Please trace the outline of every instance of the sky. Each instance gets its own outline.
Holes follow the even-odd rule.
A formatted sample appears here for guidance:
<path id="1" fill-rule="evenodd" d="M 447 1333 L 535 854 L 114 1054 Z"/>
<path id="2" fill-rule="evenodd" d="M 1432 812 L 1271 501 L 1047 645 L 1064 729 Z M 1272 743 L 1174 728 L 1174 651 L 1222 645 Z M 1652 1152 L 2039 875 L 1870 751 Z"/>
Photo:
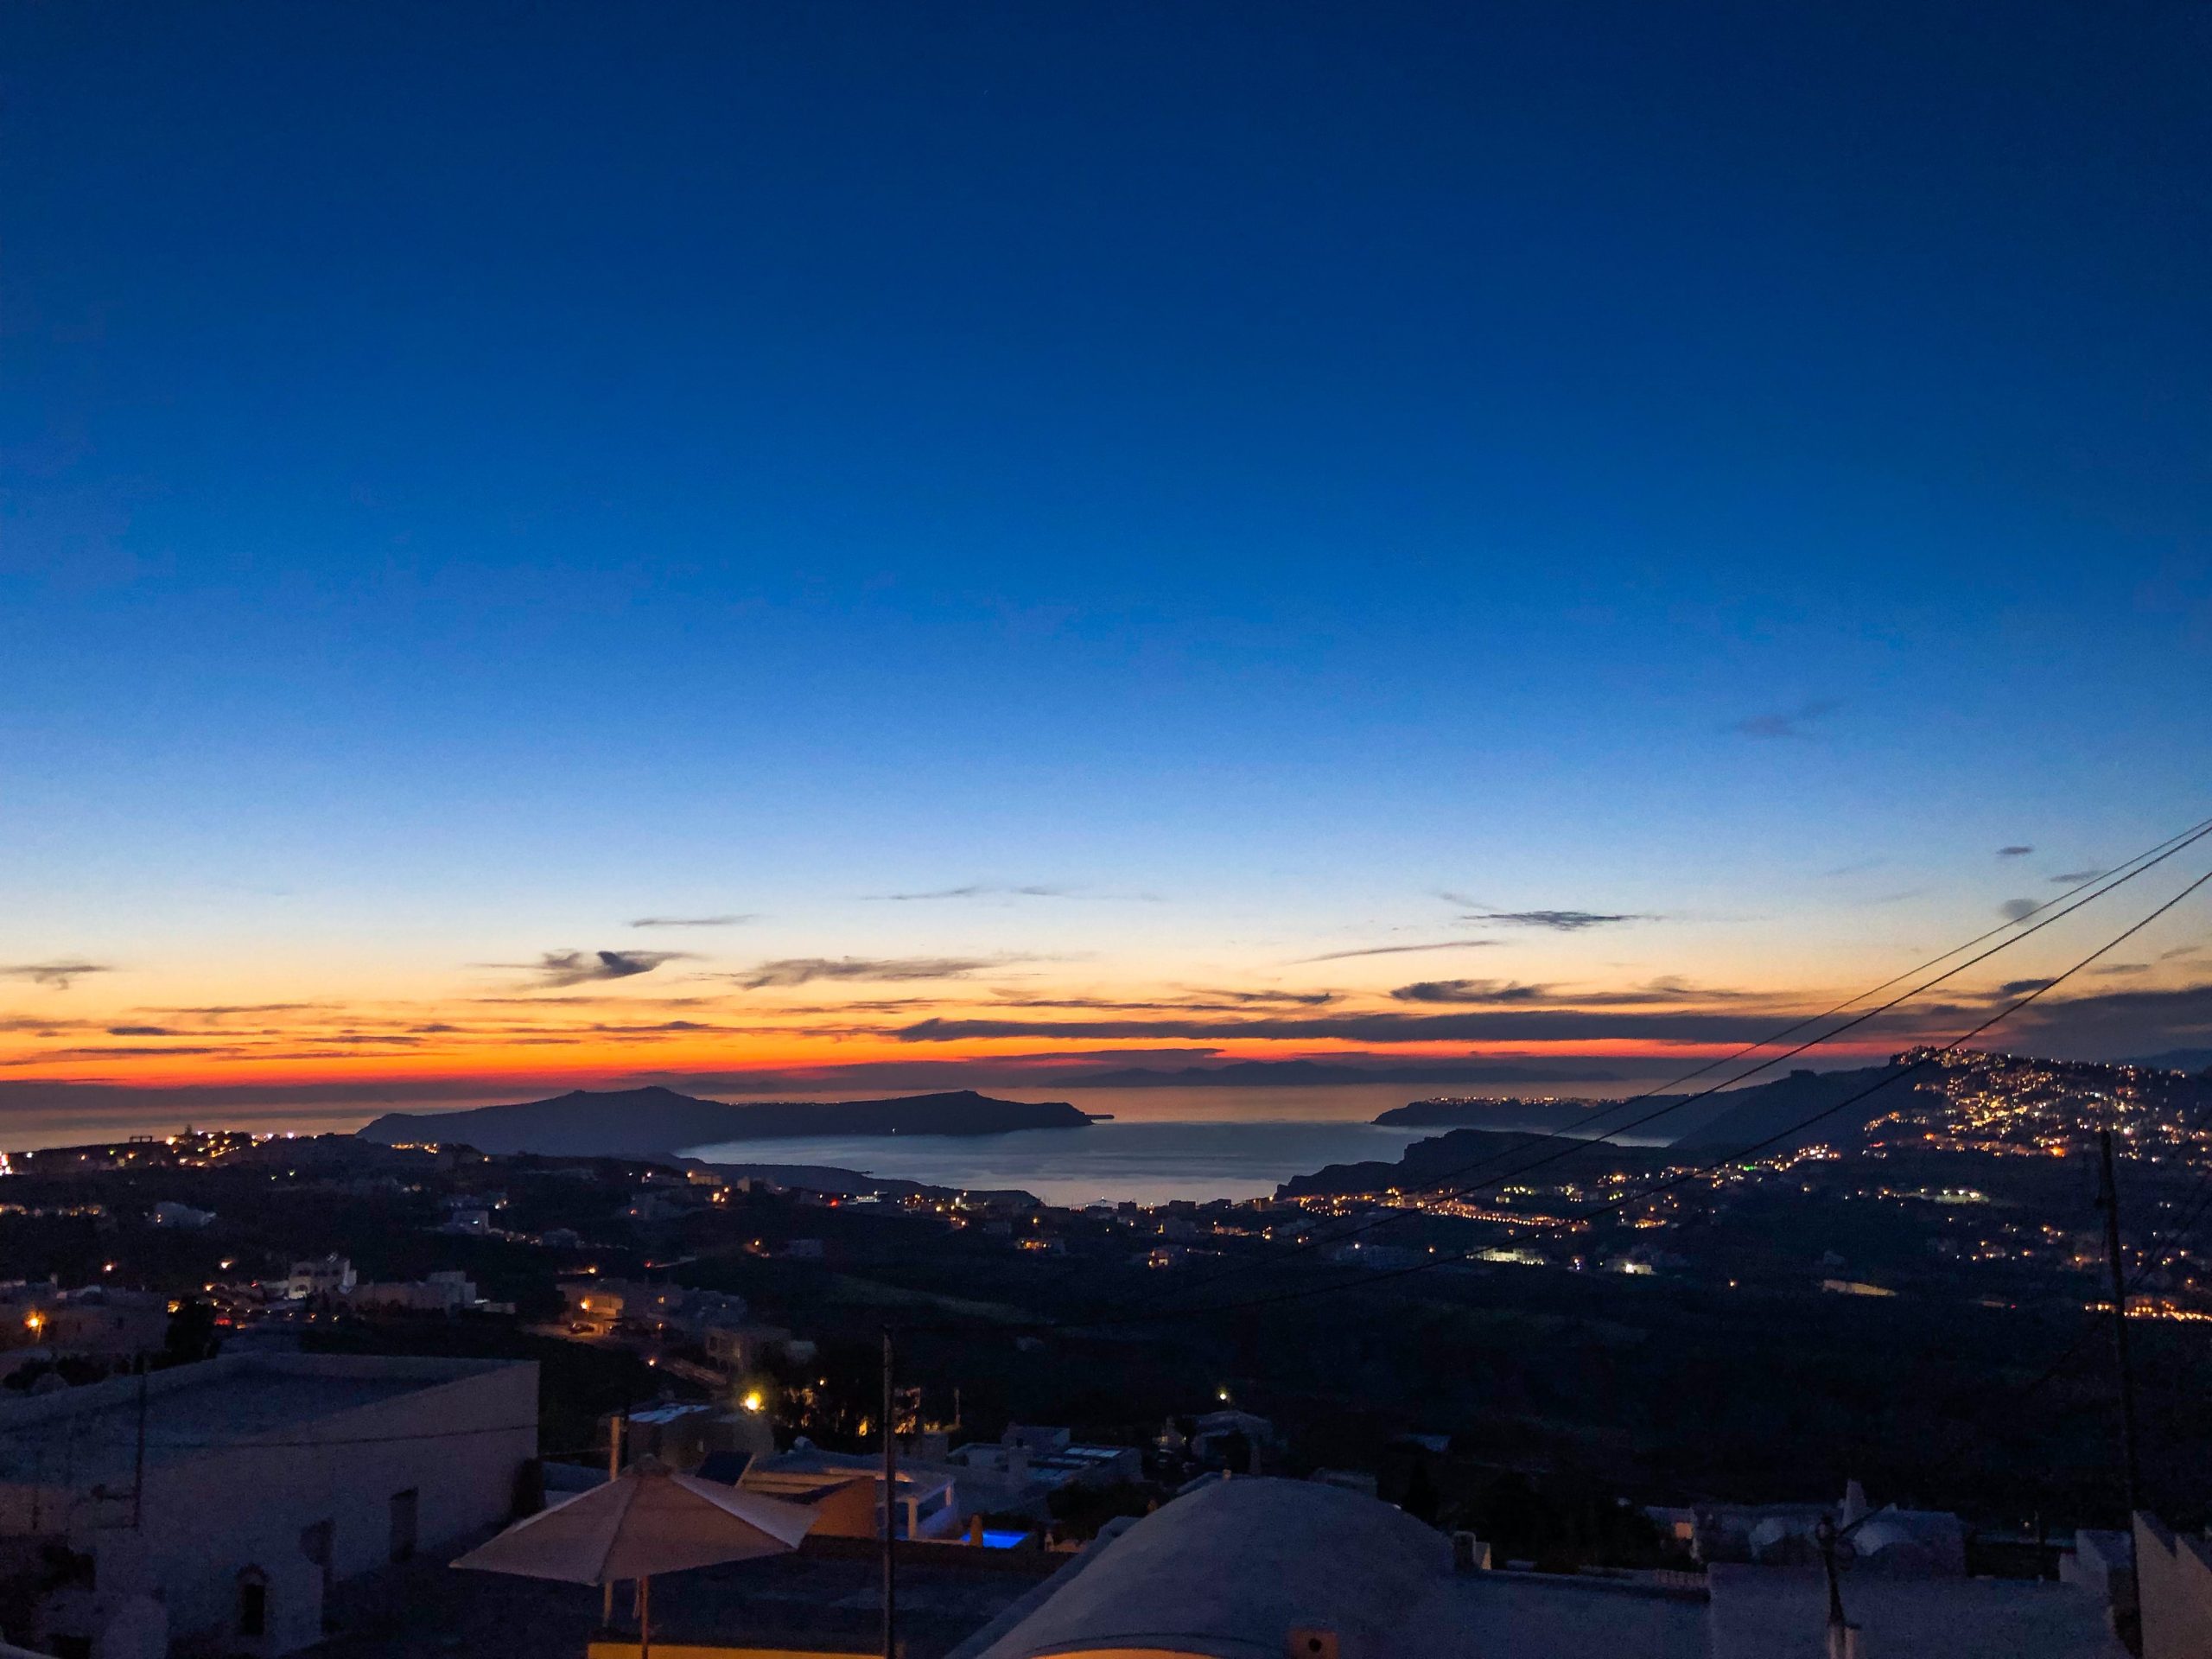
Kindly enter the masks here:
<path id="1" fill-rule="evenodd" d="M 2212 626 L 2212 12 L 2191 4 L 1848 5 L 572 4 L 18 4 L 0 24 L 0 1139 L 109 1118 L 349 1111 L 652 1080 L 726 1093 L 1032 1084 L 1047 1091 L 1102 1069 L 1306 1058 L 1598 1093 L 1707 1058 L 1934 956 L 2202 819 Z M 2212 1044 L 2202 902 L 2190 902 L 2002 1028 L 2013 1044 L 2104 1058 Z M 1960 1031 L 2005 983 L 2056 972 L 2212 865 L 2195 849 L 1834 1051 L 1824 1064 Z"/>

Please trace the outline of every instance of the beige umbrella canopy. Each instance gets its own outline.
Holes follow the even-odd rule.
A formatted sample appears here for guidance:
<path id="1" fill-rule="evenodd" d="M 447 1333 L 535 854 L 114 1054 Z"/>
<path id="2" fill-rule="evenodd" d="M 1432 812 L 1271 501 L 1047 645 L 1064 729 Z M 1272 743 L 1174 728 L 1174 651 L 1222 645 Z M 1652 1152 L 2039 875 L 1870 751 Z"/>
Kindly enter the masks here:
<path id="1" fill-rule="evenodd" d="M 617 1478 L 526 1518 L 453 1563 L 455 1567 L 576 1583 L 605 1585 L 628 1579 L 639 1583 L 640 1649 L 650 1649 L 649 1580 L 653 1575 L 786 1553 L 795 1548 L 817 1517 L 816 1510 L 668 1471 L 648 1460 Z"/>

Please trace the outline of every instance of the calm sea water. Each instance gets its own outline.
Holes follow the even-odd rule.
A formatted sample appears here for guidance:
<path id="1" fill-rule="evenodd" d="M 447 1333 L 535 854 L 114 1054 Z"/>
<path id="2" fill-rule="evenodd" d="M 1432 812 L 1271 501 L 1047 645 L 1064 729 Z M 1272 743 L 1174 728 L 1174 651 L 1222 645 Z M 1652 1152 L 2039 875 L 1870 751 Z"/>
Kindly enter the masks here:
<path id="1" fill-rule="evenodd" d="M 1423 1134 L 1339 1121 L 1211 1122 L 1116 1121 L 1084 1128 L 1028 1130 L 988 1136 L 869 1136 L 791 1137 L 733 1142 L 685 1149 L 692 1156 L 715 1162 L 817 1165 L 952 1187 L 1022 1189 L 1052 1205 L 1078 1205 L 1103 1198 L 1154 1204 L 1179 1199 L 1243 1198 L 1272 1194 L 1280 1181 L 1334 1163 L 1394 1159 Z"/>
<path id="2" fill-rule="evenodd" d="M 1177 1087 L 1066 1090 L 989 1086 L 992 1096 L 1033 1101 L 1065 1100 L 1114 1120 L 1086 1129 L 1033 1131 L 993 1137 L 812 1137 L 744 1141 L 692 1150 L 721 1161 L 823 1165 L 938 1185 L 1022 1188 L 1058 1204 L 1106 1198 L 1147 1202 L 1264 1196 L 1283 1179 L 1336 1162 L 1394 1159 L 1421 1134 L 1372 1127 L 1376 1115 L 1435 1090 L 1401 1084 L 1302 1088 Z M 185 1123 L 311 1133 L 354 1128 L 384 1107 L 341 1106 L 179 1110 L 172 1120 L 115 1112 L 74 1102 L 48 1113 L 16 1108 L 0 1113 L 0 1144 L 16 1149 L 73 1144 L 136 1132 L 166 1133 Z M 391 1103 L 400 1109 L 456 1109 L 491 1103 L 481 1099 Z M 1491 1128 L 1540 1128 L 1549 1126 L 1500 1114 Z M 777 1098 L 863 1098 L 873 1090 L 849 1090 L 832 1094 Z"/>

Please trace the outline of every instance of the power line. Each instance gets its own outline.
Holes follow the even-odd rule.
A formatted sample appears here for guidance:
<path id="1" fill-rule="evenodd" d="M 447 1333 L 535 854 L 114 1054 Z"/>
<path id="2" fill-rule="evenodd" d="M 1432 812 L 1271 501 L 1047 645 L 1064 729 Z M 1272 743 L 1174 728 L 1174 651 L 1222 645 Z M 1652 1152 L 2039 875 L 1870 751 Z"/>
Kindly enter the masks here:
<path id="1" fill-rule="evenodd" d="M 1569 1219 L 1583 1223 L 1620 1210 L 1679 1185 L 1698 1175 L 1749 1156 L 1800 1134 L 1818 1122 L 1930 1065 L 1980 1036 L 2088 968 L 2212 880 L 2209 869 L 2158 906 L 2098 948 L 1966 1032 L 1874 1084 L 1788 1127 L 1736 1151 L 1688 1166 L 1640 1190 L 1594 1206 Z M 1460 1260 L 1455 1255 L 1395 1269 L 1363 1270 L 1357 1277 L 1320 1287 L 1308 1287 L 1243 1300 L 1114 1317 L 1067 1321 L 1065 1328 L 1082 1328 L 1214 1315 L 1249 1310 L 1403 1278 Z"/>
<path id="2" fill-rule="evenodd" d="M 1975 966 L 2108 893 L 2212 833 L 2210 818 L 2112 870 L 2076 886 L 2030 915 L 2050 909 L 2101 881 L 2096 891 L 2027 928 L 2010 921 L 1851 999 L 1700 1070 L 1707 1071 L 1811 1025 L 1817 1024 L 1859 1001 L 2004 932 L 2017 929 L 2010 938 L 1837 1027 L 1695 1094 L 1672 1100 L 1630 1122 L 1616 1126 L 1595 1138 L 1555 1131 L 1523 1145 L 1494 1152 L 1414 1189 L 1414 1192 L 1457 1198 L 1492 1188 L 1654 1122 L 1842 1034 Z M 1164 1297 L 1181 1297 L 1262 1267 L 1280 1266 L 1284 1258 L 1330 1244 L 1337 1246 L 1402 1218 L 1386 1213 L 1351 1229 L 1319 1235 L 1273 1258 L 1236 1265 L 1195 1283 L 1166 1287 Z M 1532 1159 L 1483 1182 L 1463 1184 L 1462 1178 L 1493 1164 L 1565 1141 L 1550 1155 Z M 1607 1111 L 1662 1096 L 1673 1084 L 1630 1098 Z"/>

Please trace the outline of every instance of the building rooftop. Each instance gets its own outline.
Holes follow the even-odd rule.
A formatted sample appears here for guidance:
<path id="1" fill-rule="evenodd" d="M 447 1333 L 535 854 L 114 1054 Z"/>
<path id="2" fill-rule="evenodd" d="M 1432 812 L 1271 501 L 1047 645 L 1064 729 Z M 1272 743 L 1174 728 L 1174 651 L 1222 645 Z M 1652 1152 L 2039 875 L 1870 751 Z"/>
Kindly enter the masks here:
<path id="1" fill-rule="evenodd" d="M 338 1630 L 316 1653 L 334 1659 L 544 1659 L 547 1655 L 582 1655 L 600 1622 L 599 1589 L 479 1572 L 458 1572 L 424 1560 L 340 1589 L 336 1608 Z M 847 1550 L 830 1550 L 811 1541 L 798 1553 L 657 1577 L 652 1588 L 655 1652 L 687 1645 L 879 1654 L 880 1565 L 872 1544 L 857 1541 Z M 1033 1588 L 1060 1558 L 1020 1552 L 925 1545 L 915 1557 L 902 1551 L 899 1573 L 899 1635 L 906 1659 L 942 1659 Z M 632 1641 L 627 1588 L 617 1592 L 618 1623 Z"/>
<path id="2" fill-rule="evenodd" d="M 1944 1656 L 1942 1659 L 2124 1659 L 2100 1598 L 2077 1586 L 2031 1580 L 1896 1578 L 1851 1573 L 1842 1578 L 1841 1594 L 1847 1619 L 1861 1629 L 1861 1651 L 1870 1655 L 1910 1652 Z M 1826 1659 L 1827 1579 L 1820 1569 L 1717 1566 L 1711 1569 L 1712 1659 Z"/>
<path id="3" fill-rule="evenodd" d="M 499 1369 L 508 1362 L 268 1353 L 236 1356 L 149 1373 L 145 1379 L 144 1443 L 149 1464 L 168 1463 L 251 1442 L 282 1442 L 289 1430 L 310 1439 L 327 1419 Z M 85 1486 L 129 1481 L 139 1434 L 139 1379 L 123 1376 L 54 1393 L 0 1402 L 0 1484 Z"/>
<path id="4" fill-rule="evenodd" d="M 1209 1659 L 1247 1659 L 1284 1653 L 1289 1633 L 1303 1628 L 1335 1631 L 1344 1652 L 1371 1659 L 1468 1659 L 1511 1653 L 1517 1659 L 1577 1659 L 1611 1649 L 1669 1659 L 1700 1659 L 1707 1650 L 1704 1596 L 1593 1578 L 1499 1573 L 1453 1573 L 1446 1536 L 1376 1499 L 1315 1483 L 1262 1478 L 1209 1481 L 1086 1552 L 1039 1601 L 960 1650 L 959 1659 L 1022 1659 L 1141 1652 Z"/>

